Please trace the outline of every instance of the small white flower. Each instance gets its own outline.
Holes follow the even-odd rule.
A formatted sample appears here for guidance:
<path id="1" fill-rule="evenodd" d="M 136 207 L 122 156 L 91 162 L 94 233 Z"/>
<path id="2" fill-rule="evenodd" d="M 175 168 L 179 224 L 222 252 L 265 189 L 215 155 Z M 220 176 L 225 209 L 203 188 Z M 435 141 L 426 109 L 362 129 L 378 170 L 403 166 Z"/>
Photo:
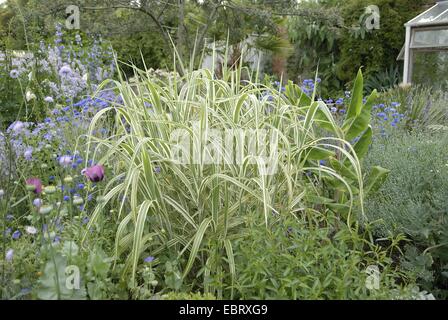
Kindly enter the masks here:
<path id="1" fill-rule="evenodd" d="M 15 69 L 13 70 L 11 70 L 10 75 L 11 78 L 16 79 L 19 77 L 19 72 Z"/>
<path id="2" fill-rule="evenodd" d="M 48 103 L 53 103 L 54 101 L 54 99 L 50 96 L 46 96 L 48 97 L 45 97 L 44 101 Z"/>
<path id="3" fill-rule="evenodd" d="M 0 189 L 0 198 L 2 198 L 3 197 L 5 193 L 3 189 Z"/>
<path id="4" fill-rule="evenodd" d="M 60 156 L 59 162 L 61 166 L 66 167 L 70 166 L 72 162 L 72 160 L 71 156 L 66 155 L 61 157 Z"/>
<path id="5" fill-rule="evenodd" d="M 28 102 L 34 99 L 36 99 L 36 95 L 30 91 L 27 91 L 26 94 L 26 101 Z"/>
<path id="6" fill-rule="evenodd" d="M 37 229 L 36 228 L 31 226 L 27 226 L 25 229 L 26 232 L 31 235 L 35 235 L 37 233 Z"/>

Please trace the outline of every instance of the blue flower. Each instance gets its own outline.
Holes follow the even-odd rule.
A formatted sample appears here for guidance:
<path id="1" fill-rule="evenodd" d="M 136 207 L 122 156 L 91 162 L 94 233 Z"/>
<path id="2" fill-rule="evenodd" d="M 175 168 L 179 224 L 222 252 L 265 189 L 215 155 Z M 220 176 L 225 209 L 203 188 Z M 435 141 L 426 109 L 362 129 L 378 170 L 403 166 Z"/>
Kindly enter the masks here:
<path id="1" fill-rule="evenodd" d="M 10 76 L 11 78 L 16 79 L 19 77 L 19 73 L 18 70 L 14 69 L 12 71 L 11 69 Z"/>
<path id="2" fill-rule="evenodd" d="M 77 186 L 79 190 L 80 190 L 84 189 L 85 185 L 81 183 L 79 184 L 77 185 L 79 186 Z"/>
<path id="3" fill-rule="evenodd" d="M 12 234 L 12 238 L 16 240 L 20 238 L 21 236 L 21 232 L 18 230 L 17 230 Z"/>
<path id="4" fill-rule="evenodd" d="M 66 195 L 66 196 L 63 197 L 63 200 L 67 202 L 68 201 L 70 200 L 70 197 Z"/>
<path id="5" fill-rule="evenodd" d="M 152 256 L 149 256 L 145 258 L 144 261 L 146 263 L 150 263 L 154 261 L 156 259 Z"/>
<path id="6" fill-rule="evenodd" d="M 13 259 L 14 254 L 14 250 L 13 249 L 9 249 L 9 251 L 8 249 L 5 255 L 5 259 L 7 262 L 11 262 Z"/>

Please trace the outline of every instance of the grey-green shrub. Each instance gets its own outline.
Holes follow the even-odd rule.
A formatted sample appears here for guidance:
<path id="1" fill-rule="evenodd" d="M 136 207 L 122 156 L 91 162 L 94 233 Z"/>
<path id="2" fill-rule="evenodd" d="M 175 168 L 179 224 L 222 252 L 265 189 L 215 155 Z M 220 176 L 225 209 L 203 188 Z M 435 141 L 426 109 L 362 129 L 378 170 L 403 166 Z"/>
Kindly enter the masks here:
<path id="1" fill-rule="evenodd" d="M 403 265 L 411 267 L 419 273 L 422 281 L 429 290 L 433 280 L 440 290 L 448 288 L 446 275 L 448 259 L 448 137 L 447 131 L 407 133 L 403 130 L 398 130 L 394 135 L 387 138 L 378 138 L 373 145 L 368 156 L 364 162 L 367 167 L 378 164 L 391 171 L 387 180 L 380 190 L 366 199 L 366 214 L 372 220 L 382 219 L 382 224 L 377 231 L 382 236 L 397 233 L 405 233 L 412 239 L 414 248 L 408 247 L 406 260 Z M 420 267 L 431 267 L 430 275 Z"/>

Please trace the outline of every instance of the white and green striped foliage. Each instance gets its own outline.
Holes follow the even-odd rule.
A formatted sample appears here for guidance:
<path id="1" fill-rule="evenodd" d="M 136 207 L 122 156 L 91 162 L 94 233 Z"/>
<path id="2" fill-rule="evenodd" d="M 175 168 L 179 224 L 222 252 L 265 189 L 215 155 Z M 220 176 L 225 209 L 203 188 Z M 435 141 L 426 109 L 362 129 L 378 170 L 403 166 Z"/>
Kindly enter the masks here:
<path id="1" fill-rule="evenodd" d="M 126 258 L 126 273 L 130 273 L 133 284 L 138 280 L 136 273 L 145 255 L 156 256 L 155 264 L 159 262 L 158 255 L 169 252 L 178 256 L 182 264 L 183 278 L 201 275 L 205 291 L 215 293 L 219 298 L 221 288 L 211 285 L 206 279 L 224 270 L 234 277 L 235 273 L 233 240 L 245 236 L 251 222 L 261 219 L 268 225 L 269 219 L 278 215 L 291 215 L 306 220 L 315 210 L 340 212 L 350 225 L 353 212 L 362 212 L 363 178 L 357 152 L 345 138 L 350 130 L 339 127 L 324 102 L 314 102 L 303 94 L 291 100 L 290 93 L 260 84 L 257 79 L 241 80 L 242 68 L 233 71 L 225 69 L 222 78 L 218 78 L 209 70 L 191 71 L 181 78 L 175 75 L 163 82 L 152 79 L 145 70 L 135 70 L 138 81 L 131 86 L 123 80 L 112 82 L 125 103 L 102 110 L 91 122 L 91 131 L 106 114 L 115 118 L 115 133 L 103 141 L 92 136 L 90 143 L 109 150 L 95 159 L 112 168 L 115 174 L 106 187 L 103 200 L 95 209 L 89 225 L 94 225 L 107 205 L 116 205 L 119 223 L 117 227 L 115 253 L 117 259 Z M 263 158 L 251 152 L 250 140 L 259 146 L 264 140 L 268 141 L 267 156 Z M 245 143 L 236 143 L 237 138 L 225 139 L 227 132 L 246 132 Z M 184 150 L 185 162 L 173 157 L 173 150 Z M 181 144 L 172 136 L 185 138 L 188 143 Z M 342 201 L 337 197 L 338 191 L 348 195 Z M 329 131 L 328 135 L 322 135 L 322 125 Z M 325 179 L 335 181 L 337 188 L 326 182 Z M 328 160 L 327 165 L 320 165 L 319 160 Z M 263 171 L 267 163 L 273 171 Z M 362 115 L 356 110 L 354 119 Z M 212 152 L 203 145 L 211 145 Z"/>
<path id="2" fill-rule="evenodd" d="M 343 181 L 332 176 L 323 177 L 326 183 L 330 185 L 332 189 L 338 191 L 333 194 L 332 199 L 326 198 L 321 201 L 340 211 L 348 213 L 351 206 L 350 200 L 353 196 L 346 187 L 345 183 L 349 183 L 352 187 L 350 191 L 357 195 L 362 195 L 375 190 L 388 175 L 388 170 L 378 167 L 374 167 L 364 183 L 366 184 L 366 190 L 358 189 L 363 185 L 358 183 L 359 174 L 361 170 L 356 167 L 356 161 L 350 157 L 350 151 L 354 150 L 358 160 L 362 159 L 367 153 L 372 142 L 373 133 L 370 125 L 371 119 L 372 108 L 377 98 L 377 94 L 376 90 L 371 93 L 369 97 L 363 98 L 363 91 L 364 83 L 362 73 L 360 69 L 354 83 L 351 100 L 341 126 L 335 125 L 332 118 L 328 116 L 328 110 L 325 108 L 318 108 L 317 104 L 323 104 L 323 102 L 315 102 L 315 96 L 309 97 L 304 94 L 298 86 L 291 83 L 286 87 L 286 94 L 291 104 L 295 105 L 304 111 L 316 109 L 314 117 L 314 123 L 323 130 L 325 134 L 337 139 L 351 142 L 353 148 L 347 148 L 347 143 L 339 143 L 340 149 L 333 153 L 329 152 L 328 147 L 317 150 L 314 147 L 314 153 L 318 153 L 316 158 L 327 160 L 325 165 L 336 171 L 343 179 Z M 361 205 L 362 207 L 362 196 L 360 196 Z"/>

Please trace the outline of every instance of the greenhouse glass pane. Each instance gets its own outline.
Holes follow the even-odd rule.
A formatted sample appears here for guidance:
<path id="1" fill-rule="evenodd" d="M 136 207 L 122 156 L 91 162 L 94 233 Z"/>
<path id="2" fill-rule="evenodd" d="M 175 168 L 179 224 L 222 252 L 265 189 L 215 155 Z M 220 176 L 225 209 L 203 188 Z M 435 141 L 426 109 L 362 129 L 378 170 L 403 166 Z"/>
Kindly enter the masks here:
<path id="1" fill-rule="evenodd" d="M 415 19 L 410 22 L 412 24 L 419 24 L 432 23 L 437 22 L 444 17 L 446 18 L 444 12 L 448 11 L 448 3 L 438 3 L 438 4 L 423 14 L 419 17 Z M 443 17 L 439 17 L 439 16 L 443 14 Z M 436 19 L 439 18 L 441 19 Z"/>
<path id="2" fill-rule="evenodd" d="M 434 52 L 414 52 L 412 82 L 416 84 L 428 85 L 429 86 L 446 89 L 448 82 L 448 51 L 438 51 Z"/>
<path id="3" fill-rule="evenodd" d="M 438 47 L 448 46 L 448 29 L 440 29 L 438 30 L 433 30 L 415 31 L 412 41 L 411 46 L 413 48 Z"/>

